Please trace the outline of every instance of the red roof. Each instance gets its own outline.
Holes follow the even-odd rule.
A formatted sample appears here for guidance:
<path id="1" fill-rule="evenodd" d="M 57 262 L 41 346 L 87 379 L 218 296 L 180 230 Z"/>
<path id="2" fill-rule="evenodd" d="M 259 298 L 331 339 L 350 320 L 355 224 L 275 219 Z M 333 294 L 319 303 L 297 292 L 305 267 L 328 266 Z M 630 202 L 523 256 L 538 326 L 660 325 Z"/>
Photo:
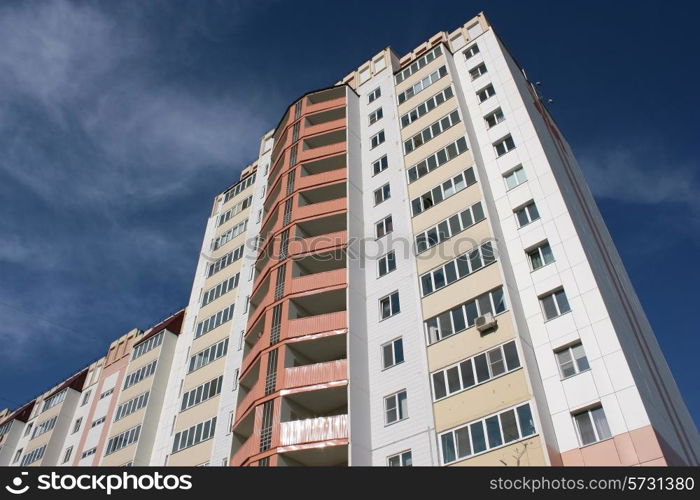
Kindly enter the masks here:
<path id="1" fill-rule="evenodd" d="M 13 413 L 7 418 L 3 422 L 9 421 L 15 419 L 22 422 L 27 422 L 35 404 L 37 400 L 33 400 L 28 403 Z"/>
<path id="2" fill-rule="evenodd" d="M 180 335 L 185 312 L 184 308 L 166 319 L 151 329 L 151 331 L 146 334 L 133 345 L 135 346 L 152 337 L 164 330 L 167 330 L 177 335 Z"/>
<path id="3" fill-rule="evenodd" d="M 45 400 L 65 389 L 69 387 L 78 391 L 81 392 L 88 372 L 88 368 L 85 368 L 80 372 L 71 377 L 64 382 L 56 389 L 46 396 L 44 399 Z"/>

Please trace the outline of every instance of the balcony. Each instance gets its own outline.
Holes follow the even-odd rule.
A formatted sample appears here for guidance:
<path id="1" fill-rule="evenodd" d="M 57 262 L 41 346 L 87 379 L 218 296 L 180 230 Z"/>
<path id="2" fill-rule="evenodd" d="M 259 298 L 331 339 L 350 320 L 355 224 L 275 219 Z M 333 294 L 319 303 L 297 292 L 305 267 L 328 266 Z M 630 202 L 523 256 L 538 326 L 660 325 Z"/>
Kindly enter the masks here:
<path id="1" fill-rule="evenodd" d="M 347 191 L 345 182 L 337 183 L 309 189 L 299 192 L 298 197 L 297 206 L 292 215 L 293 220 L 300 220 L 347 209 Z"/>
<path id="2" fill-rule="evenodd" d="M 317 290 L 324 288 L 341 286 L 347 284 L 347 270 L 344 266 L 343 268 L 318 273 L 310 274 L 293 279 L 290 286 L 289 293 L 293 294 L 307 292 Z"/>
<path id="3" fill-rule="evenodd" d="M 304 123 L 303 135 L 310 135 L 324 132 L 339 128 L 344 127 L 346 122 L 346 108 L 343 106 L 312 114 L 306 116 Z"/>
<path id="4" fill-rule="evenodd" d="M 339 86 L 310 94 L 306 97 L 303 113 L 309 114 L 321 111 L 327 109 L 345 105 L 346 99 L 346 90 L 344 86 Z"/>
<path id="5" fill-rule="evenodd" d="M 297 367 L 285 368 L 282 382 L 282 386 L 286 389 L 290 389 L 307 386 L 345 381 L 347 380 L 347 359 L 306 365 Z"/>
<path id="6" fill-rule="evenodd" d="M 300 445 L 334 440 L 347 439 L 348 435 L 347 415 L 335 415 L 337 416 L 315 418 L 291 421 L 281 423 L 280 429 L 279 446 L 287 446 Z"/>

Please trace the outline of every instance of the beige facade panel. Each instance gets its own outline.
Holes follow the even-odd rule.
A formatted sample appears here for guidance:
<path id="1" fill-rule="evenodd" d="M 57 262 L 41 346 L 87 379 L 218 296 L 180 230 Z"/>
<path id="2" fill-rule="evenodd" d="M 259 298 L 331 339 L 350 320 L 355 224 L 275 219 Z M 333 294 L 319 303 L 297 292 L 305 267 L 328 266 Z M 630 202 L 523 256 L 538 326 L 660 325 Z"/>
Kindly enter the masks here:
<path id="1" fill-rule="evenodd" d="M 402 142 L 415 135 L 432 123 L 436 121 L 453 109 L 457 108 L 457 100 L 452 97 L 423 116 L 401 129 Z M 452 85 L 448 78 L 444 78 L 444 82 L 441 80 L 428 88 L 419 95 L 424 94 L 413 107 L 398 116 L 399 120 L 399 126 L 401 126 L 400 118 L 409 111 L 445 89 Z"/>
<path id="2" fill-rule="evenodd" d="M 459 122 L 429 141 L 408 154 L 404 156 L 405 167 L 409 168 L 434 153 L 461 138 L 466 136 L 466 130 L 462 121 Z M 456 101 L 449 106 L 445 107 L 442 112 L 438 117 L 443 117 L 456 109 Z M 453 161 L 459 162 L 460 160 L 464 161 L 465 155 L 469 152 L 465 152 Z M 421 130 L 435 121 L 426 121 Z M 466 163 L 466 165 L 462 170 L 473 164 L 473 158 L 470 163 Z M 448 164 L 445 164 L 433 172 L 438 172 Z M 432 173 L 425 176 L 423 179 L 429 179 Z M 419 184 L 418 180 L 413 184 Z M 401 146 L 403 151 L 403 142 Z"/>
<path id="3" fill-rule="evenodd" d="M 178 414 L 173 436 L 177 432 L 179 432 L 216 416 L 217 416 L 220 397 L 220 395 L 218 395 L 186 410 Z M 222 424 L 217 421 L 217 425 Z M 219 376 L 215 374 L 213 377 Z"/>
<path id="4" fill-rule="evenodd" d="M 197 322 L 202 321 L 217 313 L 235 302 L 237 297 L 237 288 L 230 291 L 202 307 L 199 310 Z M 236 265 L 237 269 L 231 270 L 227 276 L 223 274 L 213 285 L 212 287 L 228 279 L 232 276 L 240 272 L 240 265 Z M 211 287 L 209 288 L 204 288 L 202 292 L 208 291 Z M 239 276 L 239 284 L 241 278 Z M 228 267 L 235 267 L 233 265 Z"/>
<path id="5" fill-rule="evenodd" d="M 526 439 L 449 465 L 453 466 L 527 466 L 545 466 L 549 465 L 545 447 L 539 435 Z"/>
<path id="6" fill-rule="evenodd" d="M 228 337 L 230 332 L 232 319 L 205 334 L 196 339 L 192 342 L 189 355 L 187 361 L 189 364 L 189 358 L 193 355 L 213 344 Z M 223 303 L 215 310 L 213 314 L 228 306 Z M 201 368 L 197 371 L 205 370 L 209 367 L 218 363 L 218 360 L 213 363 Z M 232 347 L 230 339 L 228 348 L 230 353 Z M 210 316 L 202 316 L 201 320 L 205 319 Z"/>
<path id="7" fill-rule="evenodd" d="M 516 337 L 516 333 L 513 324 L 511 311 L 507 310 L 496 316 L 499 328 L 483 336 L 474 326 L 429 346 L 427 350 L 429 371 L 432 372 L 473 356 Z"/>
<path id="8" fill-rule="evenodd" d="M 422 195 L 446 180 L 473 166 L 474 163 L 471 151 L 467 151 L 454 159 L 442 165 L 432 172 L 425 176 L 408 185 L 408 190 L 409 198 L 412 199 Z M 440 205 L 448 202 L 450 200 L 446 200 L 427 211 L 426 214 L 439 209 Z M 407 169 L 414 165 L 406 163 Z M 422 213 L 413 220 L 421 218 Z M 478 201 L 480 196 L 474 200 Z"/>
<path id="9" fill-rule="evenodd" d="M 483 417 L 502 409 L 510 407 L 529 400 L 531 396 L 525 373 L 522 369 L 514 371 L 441 400 L 433 404 L 436 432 L 442 432 Z"/>
<path id="10" fill-rule="evenodd" d="M 447 64 L 446 59 L 443 52 L 443 54 L 425 66 L 396 86 L 396 93 L 397 95 L 401 93 L 435 71 L 436 71 L 442 66 Z M 399 113 L 402 114 L 419 104 L 424 97 L 418 97 L 423 95 L 428 96 L 429 94 L 429 90 L 423 90 L 398 106 Z M 451 80 L 449 73 L 442 79 Z M 432 88 L 432 85 L 427 88 Z M 443 51 L 445 50 L 443 46 Z"/>
<path id="11" fill-rule="evenodd" d="M 133 461 L 137 446 L 137 441 L 128 446 L 108 455 L 101 459 L 100 466 L 121 466 Z"/>
<path id="12" fill-rule="evenodd" d="M 192 372 L 185 377 L 185 380 L 181 394 L 205 382 L 222 374 L 224 370 L 226 360 L 226 356 L 225 356 L 213 362 Z M 229 343 L 229 351 L 231 348 L 230 341 Z M 192 353 L 198 352 L 193 350 Z"/>
<path id="13" fill-rule="evenodd" d="M 476 224 L 420 254 L 416 256 L 417 271 L 419 276 L 469 251 L 475 247 L 493 239 L 492 233 L 487 221 L 483 220 Z M 460 210 L 464 210 L 466 206 L 461 206 L 456 213 Z M 446 218 L 445 217 L 436 221 L 434 225 Z M 480 271 L 473 274 L 477 275 Z M 447 216 L 454 215 L 454 213 Z"/>
<path id="14" fill-rule="evenodd" d="M 204 464 L 210 460 L 212 444 L 212 439 L 209 440 L 179 451 L 169 456 L 168 461 L 168 466 L 192 466 Z"/>
<path id="15" fill-rule="evenodd" d="M 427 319 L 437 315 L 483 293 L 498 287 L 502 284 L 502 280 L 498 262 L 496 262 L 488 266 L 479 270 L 474 273 L 459 280 L 423 298 L 422 303 L 423 317 Z"/>

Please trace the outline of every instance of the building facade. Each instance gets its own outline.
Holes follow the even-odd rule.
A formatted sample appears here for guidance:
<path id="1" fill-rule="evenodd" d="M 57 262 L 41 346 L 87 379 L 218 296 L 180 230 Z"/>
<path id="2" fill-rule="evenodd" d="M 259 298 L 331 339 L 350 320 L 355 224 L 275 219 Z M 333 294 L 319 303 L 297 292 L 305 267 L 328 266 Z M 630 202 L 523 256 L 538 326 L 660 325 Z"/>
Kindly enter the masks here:
<path id="1" fill-rule="evenodd" d="M 242 172 L 240 180 L 214 199 L 187 308 L 145 333 L 135 329 L 110 347 L 110 354 L 17 411 L 0 414 L 0 464 L 287 466 L 308 465 L 700 465 L 700 438 L 574 156 L 535 89 L 482 13 L 451 33 L 440 32 L 402 58 L 387 47 L 331 88 L 309 92 L 289 105 L 276 127 L 261 138 L 258 158 Z"/>

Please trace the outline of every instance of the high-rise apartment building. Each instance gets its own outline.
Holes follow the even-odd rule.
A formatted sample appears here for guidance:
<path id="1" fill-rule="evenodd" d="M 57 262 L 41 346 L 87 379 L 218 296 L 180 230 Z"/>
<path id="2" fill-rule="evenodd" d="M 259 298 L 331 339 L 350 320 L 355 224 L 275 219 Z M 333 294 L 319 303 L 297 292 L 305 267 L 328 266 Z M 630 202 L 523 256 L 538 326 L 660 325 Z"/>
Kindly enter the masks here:
<path id="1" fill-rule="evenodd" d="M 136 329 L 112 344 L 108 355 L 13 413 L 0 414 L 0 464 L 150 465 L 668 465 L 700 463 L 700 438 L 573 154 L 530 82 L 481 13 L 453 32 L 440 32 L 401 59 L 388 47 L 332 87 L 309 92 L 289 105 L 276 127 L 261 139 L 258 159 L 242 171 L 240 181 L 216 197 L 208 220 L 188 307 L 145 333 Z"/>

